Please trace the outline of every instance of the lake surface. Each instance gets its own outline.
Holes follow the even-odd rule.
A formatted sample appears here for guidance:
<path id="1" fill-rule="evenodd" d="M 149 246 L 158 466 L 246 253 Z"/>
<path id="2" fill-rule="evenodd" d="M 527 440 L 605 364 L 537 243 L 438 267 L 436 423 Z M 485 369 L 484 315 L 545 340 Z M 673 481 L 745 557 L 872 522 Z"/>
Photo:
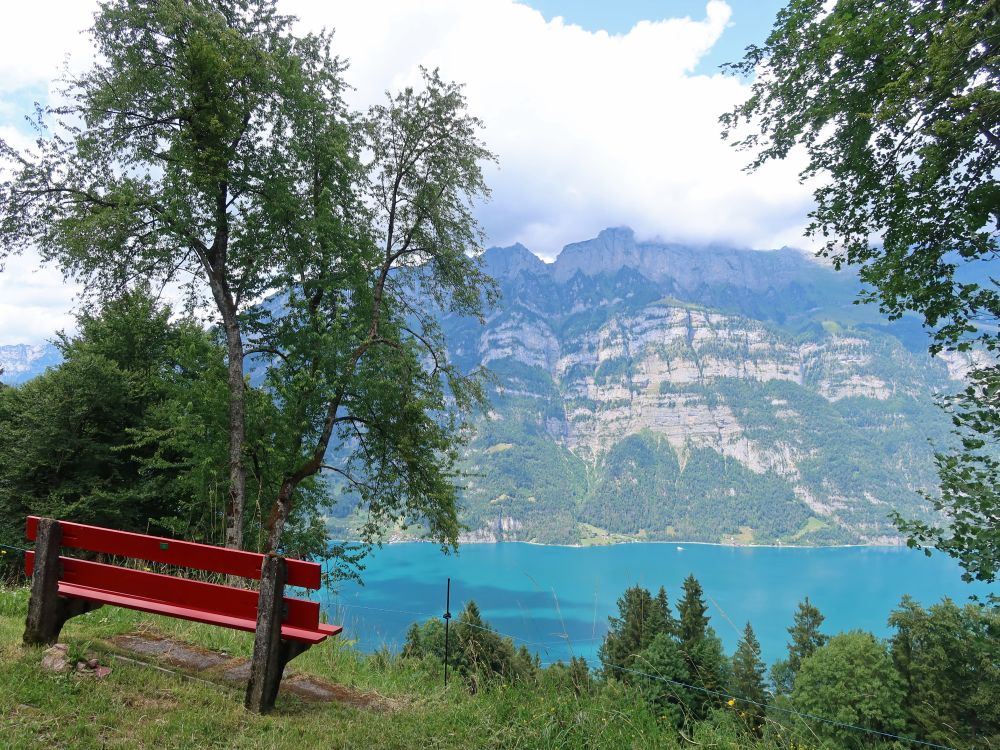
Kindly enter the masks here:
<path id="1" fill-rule="evenodd" d="M 475 599 L 488 623 L 539 654 L 544 663 L 581 655 L 594 667 L 609 615 L 617 613 L 616 601 L 626 587 L 638 583 L 654 591 L 665 585 L 672 607 L 679 599 L 683 579 L 692 572 L 704 587 L 711 623 L 731 654 L 747 619 L 752 623 L 768 664 L 785 654 L 788 629 L 798 602 L 807 595 L 826 617 L 824 630 L 829 633 L 861 627 L 883 637 L 889 634 L 886 619 L 907 592 L 926 607 L 947 595 L 962 603 L 973 593 L 984 594 L 992 589 L 962 583 L 958 564 L 937 552 L 929 559 L 920 551 L 891 547 L 817 548 L 746 548 L 693 544 L 631 544 L 584 548 L 508 543 L 463 545 L 457 555 L 446 556 L 433 544 L 411 543 L 388 545 L 371 553 L 362 574 L 366 585 L 342 584 L 338 594 L 324 594 L 324 606 L 333 622 L 345 624 L 345 637 L 357 639 L 360 649 L 400 648 L 409 625 L 444 613 L 447 577 L 451 577 L 451 610 L 456 616 L 468 600 Z"/>

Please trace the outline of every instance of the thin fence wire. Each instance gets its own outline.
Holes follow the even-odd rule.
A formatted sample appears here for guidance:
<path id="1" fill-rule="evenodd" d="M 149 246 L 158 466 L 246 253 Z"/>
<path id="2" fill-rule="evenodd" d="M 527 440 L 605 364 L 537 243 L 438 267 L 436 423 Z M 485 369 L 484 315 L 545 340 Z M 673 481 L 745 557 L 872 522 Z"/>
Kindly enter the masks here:
<path id="1" fill-rule="evenodd" d="M 957 750 L 949 746 L 839 721 L 818 715 L 792 709 L 774 704 L 763 703 L 741 696 L 651 674 L 618 665 L 604 663 L 605 668 L 638 676 L 729 700 L 759 707 L 768 711 L 775 711 L 804 720 L 810 720 L 845 729 L 856 731 L 883 738 L 942 750 Z M 456 627 L 468 627 L 485 631 L 525 644 L 546 648 L 552 646 L 565 646 L 570 637 L 567 633 L 562 640 L 548 643 L 531 641 L 519 636 L 476 624 L 456 620 Z M 369 610 L 409 614 L 430 619 L 441 617 L 433 613 L 386 609 L 361 605 L 337 604 L 346 608 L 360 608 Z M 540 666 L 545 667 L 565 663 L 562 659 L 553 661 L 541 662 Z M 584 641 L 602 640 L 603 636 L 591 638 L 573 640 Z M 735 630 L 735 624 L 729 623 Z"/>
<path id="2" fill-rule="evenodd" d="M 942 750 L 957 750 L 949 746 L 839 721 L 818 715 L 799 711 L 774 704 L 763 703 L 744 697 L 632 669 L 619 665 L 604 663 L 605 668 L 657 681 L 710 695 L 759 707 L 768 711 L 776 711 L 789 715 L 883 738 Z M 572 639 L 567 632 L 559 641 L 547 642 L 533 641 L 486 626 L 481 626 L 457 619 L 456 626 L 467 627 L 495 634 L 521 643 L 546 649 L 553 646 L 566 646 L 572 640 L 583 642 L 603 639 L 603 635 L 590 638 Z M 398 614 L 403 614 L 430 619 L 441 618 L 437 613 L 377 607 L 365 605 L 343 603 L 338 601 L 332 603 L 337 607 Z M 0 549 L 25 553 L 31 550 L 16 546 L 0 544 Z M 563 663 L 562 660 L 542 662 L 540 666 L 550 666 Z M 734 624 L 725 617 L 731 626 L 736 629 Z"/>

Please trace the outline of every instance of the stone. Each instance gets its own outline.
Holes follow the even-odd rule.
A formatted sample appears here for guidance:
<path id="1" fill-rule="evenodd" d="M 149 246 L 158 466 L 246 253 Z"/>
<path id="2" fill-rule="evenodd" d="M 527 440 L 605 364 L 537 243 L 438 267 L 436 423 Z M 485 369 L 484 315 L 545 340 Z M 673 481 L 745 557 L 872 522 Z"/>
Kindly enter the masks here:
<path id="1" fill-rule="evenodd" d="M 46 670 L 59 673 L 67 671 L 70 668 L 66 657 L 68 649 L 67 644 L 57 643 L 45 651 L 41 663 L 42 668 Z"/>

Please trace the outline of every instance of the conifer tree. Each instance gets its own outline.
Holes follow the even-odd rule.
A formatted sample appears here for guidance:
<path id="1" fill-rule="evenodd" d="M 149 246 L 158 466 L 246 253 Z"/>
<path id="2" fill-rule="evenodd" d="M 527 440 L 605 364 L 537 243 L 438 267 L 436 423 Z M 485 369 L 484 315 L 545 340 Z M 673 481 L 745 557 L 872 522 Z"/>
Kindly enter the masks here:
<path id="1" fill-rule="evenodd" d="M 819 610 L 811 604 L 807 596 L 804 601 L 799 603 L 792 625 L 788 630 L 792 640 L 788 643 L 788 659 L 777 661 L 771 668 L 771 679 L 778 694 L 787 694 L 791 692 L 794 680 L 803 660 L 808 657 L 828 641 L 828 637 L 819 630 L 825 618 Z"/>
<path id="2" fill-rule="evenodd" d="M 657 618 L 654 614 L 656 606 L 650 592 L 641 586 L 636 585 L 627 589 L 617 602 L 619 615 L 609 617 L 609 631 L 599 651 L 599 656 L 604 666 L 605 675 L 627 682 L 626 675 L 620 668 L 630 668 L 636 655 L 650 644 L 655 636 L 654 628 Z"/>
<path id="3" fill-rule="evenodd" d="M 651 614 L 649 621 L 650 629 L 653 634 L 653 639 L 658 634 L 663 633 L 670 636 L 675 636 L 677 631 L 677 623 L 672 614 L 666 590 L 662 585 L 652 603 Z"/>
<path id="4" fill-rule="evenodd" d="M 763 726 L 766 697 L 764 681 L 765 666 L 760 657 L 760 645 L 750 624 L 748 621 L 733 658 L 731 689 L 735 697 L 748 699 L 744 701 L 737 701 L 734 705 L 734 709 L 740 712 L 750 730 L 759 735 Z"/>
<path id="5" fill-rule="evenodd" d="M 803 660 L 811 655 L 828 641 L 828 637 L 820 632 L 820 628 L 825 618 L 819 610 L 811 604 L 807 596 L 804 601 L 800 603 L 794 617 L 793 625 L 788 630 L 792 641 L 788 644 L 789 654 L 789 665 L 794 673 L 800 669 Z"/>
<path id="6" fill-rule="evenodd" d="M 664 633 L 658 633 L 651 644 L 638 655 L 635 662 L 636 672 L 634 682 L 646 702 L 655 709 L 658 716 L 669 721 L 676 726 L 683 724 L 692 714 L 692 707 L 697 698 L 692 691 L 676 683 L 687 682 L 691 679 L 687 669 L 685 660 L 675 639 Z"/>
<path id="7" fill-rule="evenodd" d="M 705 638 L 709 618 L 706 614 L 707 607 L 704 601 L 702 587 L 692 573 L 685 580 L 683 584 L 684 595 L 678 604 L 678 612 L 679 616 L 678 633 L 682 648 L 689 651 L 696 645 Z"/>
<path id="8" fill-rule="evenodd" d="M 680 649 L 685 659 L 688 673 L 693 684 L 710 691 L 720 691 L 726 686 L 729 661 L 723 651 L 721 642 L 710 625 L 702 587 L 692 573 L 683 582 L 684 595 L 678 604 L 679 621 L 677 626 Z M 711 693 L 699 692 L 692 696 L 691 702 L 695 718 L 703 718 L 711 707 L 719 702 Z"/>

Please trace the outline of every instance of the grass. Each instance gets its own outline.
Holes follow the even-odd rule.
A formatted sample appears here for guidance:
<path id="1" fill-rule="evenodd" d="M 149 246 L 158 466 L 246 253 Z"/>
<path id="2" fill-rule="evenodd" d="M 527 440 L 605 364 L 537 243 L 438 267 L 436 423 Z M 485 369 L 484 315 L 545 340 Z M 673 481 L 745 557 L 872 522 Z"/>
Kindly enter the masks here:
<path id="1" fill-rule="evenodd" d="M 753 528 L 749 526 L 740 526 L 738 534 L 726 535 L 723 538 L 723 543 L 741 545 L 748 545 L 753 544 L 755 537 Z"/>
<path id="2" fill-rule="evenodd" d="M 503 452 L 514 448 L 514 444 L 510 443 L 498 443 L 493 445 L 486 449 L 483 453 L 487 455 Z"/>
<path id="3" fill-rule="evenodd" d="M 676 747 L 676 735 L 624 692 L 608 691 L 580 696 L 560 684 L 510 685 L 470 692 L 460 679 L 443 686 L 438 665 L 381 654 L 366 656 L 334 638 L 307 652 L 291 663 L 295 670 L 384 697 L 397 708 L 386 713 L 307 701 L 293 696 L 280 696 L 274 713 L 261 718 L 243 710 L 243 690 L 209 684 L 111 659 L 108 638 L 121 633 L 152 631 L 211 649 L 249 657 L 252 635 L 110 607 L 70 620 L 60 638 L 74 654 L 94 649 L 113 673 L 102 681 L 41 670 L 42 649 L 23 647 L 21 638 L 27 605 L 26 589 L 0 589 L 0 745 L 6 748 L 68 747 L 79 748 L 353 748 L 482 748 Z"/>
<path id="4" fill-rule="evenodd" d="M 810 517 L 806 522 L 803 527 L 794 534 L 789 537 L 789 541 L 798 541 L 808 534 L 816 532 L 828 527 L 828 524 L 818 518 Z"/>
<path id="5" fill-rule="evenodd" d="M 578 523 L 579 535 L 579 544 L 584 547 L 595 546 L 601 546 L 619 543 L 624 543 L 640 539 L 643 535 L 630 536 L 609 531 L 600 527 L 580 522 L 582 523 Z"/>

